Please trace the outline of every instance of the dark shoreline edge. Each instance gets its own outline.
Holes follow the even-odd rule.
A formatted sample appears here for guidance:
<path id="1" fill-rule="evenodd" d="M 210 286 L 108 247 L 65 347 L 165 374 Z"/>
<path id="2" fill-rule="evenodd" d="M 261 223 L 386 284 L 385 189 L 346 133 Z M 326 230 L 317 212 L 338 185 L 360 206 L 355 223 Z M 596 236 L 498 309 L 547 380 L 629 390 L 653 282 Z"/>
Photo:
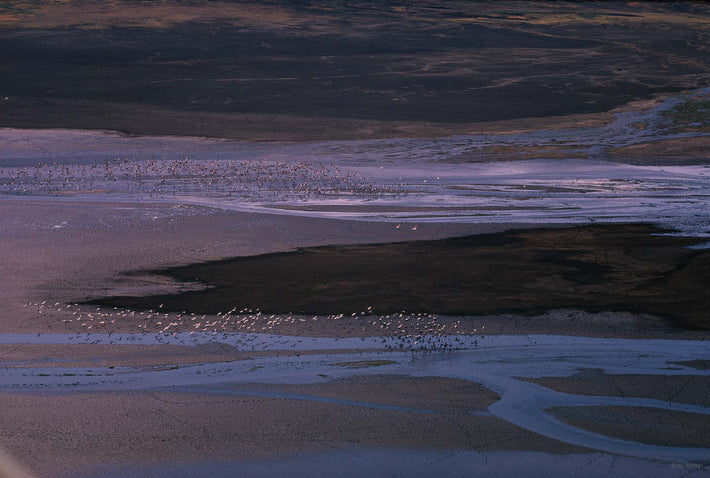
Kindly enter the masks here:
<path id="1" fill-rule="evenodd" d="M 249 309 L 274 314 L 351 314 L 367 311 L 373 314 L 390 314 L 399 312 L 473 316 L 509 313 L 536 316 L 550 310 L 575 308 L 590 312 L 619 311 L 650 314 L 670 319 L 675 326 L 686 329 L 709 330 L 710 326 L 707 310 L 710 298 L 710 251 L 688 249 L 703 239 L 664 235 L 671 232 L 649 224 L 614 224 L 545 229 L 518 229 L 505 232 L 435 240 L 359 245 L 337 245 L 301 248 L 294 251 L 241 257 L 135 273 L 167 276 L 179 282 L 204 284 L 206 288 L 171 295 L 99 297 L 88 300 L 86 304 L 142 310 L 212 314 Z"/>

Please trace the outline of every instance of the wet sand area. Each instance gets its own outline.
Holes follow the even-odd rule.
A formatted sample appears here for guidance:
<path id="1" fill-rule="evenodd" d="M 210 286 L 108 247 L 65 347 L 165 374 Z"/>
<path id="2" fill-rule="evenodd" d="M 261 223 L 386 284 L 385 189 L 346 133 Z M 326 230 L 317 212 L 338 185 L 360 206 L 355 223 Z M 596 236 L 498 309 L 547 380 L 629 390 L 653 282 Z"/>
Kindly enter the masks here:
<path id="1" fill-rule="evenodd" d="M 4 344 L 0 345 L 0 359 L 3 368 L 42 367 L 52 368 L 61 367 L 89 367 L 93 366 L 108 367 L 130 366 L 135 367 L 160 367 L 194 363 L 217 362 L 248 359 L 259 354 L 255 352 L 241 352 L 227 345 L 216 343 L 209 343 L 190 347 L 175 345 L 127 345 L 115 346 L 103 344 L 81 344 L 77 345 L 59 344 Z"/>
<path id="2" fill-rule="evenodd" d="M 648 225 L 596 225 L 570 228 L 521 230 L 441 240 L 374 245 L 303 248 L 296 251 L 209 262 L 151 272 L 177 281 L 203 284 L 204 289 L 169 295 L 97 298 L 92 304 L 122 308 L 182 311 L 198 314 L 214 314 L 243 309 L 252 309 L 275 314 L 392 314 L 404 311 L 466 316 L 509 313 L 536 314 L 551 309 L 615 310 L 646 313 L 671 319 L 677 327 L 692 329 L 709 329 L 707 306 L 710 301 L 706 285 L 710 280 L 710 252 L 688 249 L 704 240 L 663 235 L 664 231 Z"/>
<path id="3" fill-rule="evenodd" d="M 308 385 L 262 385 L 258 387 L 250 386 L 249 390 L 277 391 L 295 394 L 307 394 L 339 400 L 348 400 L 354 403 L 378 403 L 415 412 L 430 414 L 436 413 L 469 415 L 473 412 L 485 412 L 488 406 L 499 399 L 498 395 L 476 383 L 464 380 L 440 377 L 409 377 L 397 375 L 384 374 L 380 375 L 364 375 L 332 380 L 328 382 Z M 332 364 L 338 366 L 351 366 L 374 367 L 388 365 L 388 363 L 379 364 L 375 361 L 361 361 L 363 362 L 339 363 Z M 237 391 L 245 387 L 231 387 Z"/>
<path id="4" fill-rule="evenodd" d="M 271 459 L 289 454 L 327 450 L 345 450 L 355 446 L 431 450 L 463 449 L 474 450 L 521 450 L 563 453 L 585 452 L 584 448 L 566 445 L 519 428 L 499 418 L 435 412 L 418 413 L 410 408 L 384 407 L 380 409 L 354 406 L 346 401 L 307 400 L 302 397 L 308 393 L 312 396 L 323 390 L 302 387 L 299 395 L 286 393 L 276 394 L 230 394 L 228 389 L 218 392 L 196 388 L 193 393 L 162 391 L 113 392 L 48 395 L 0 394 L 5 406 L 0 413 L 4 422 L 13 424 L 13 431 L 3 438 L 5 443 L 44 476 L 58 476 L 99 463 L 108 464 L 191 462 L 218 462 L 222 460 Z M 454 381 L 453 386 L 444 379 L 420 384 L 414 379 L 390 377 L 391 387 L 415 387 L 420 405 L 432 405 L 426 400 L 439 400 L 449 392 L 459 390 L 461 386 Z M 388 404 L 388 392 L 378 392 L 376 387 L 354 383 L 353 392 L 339 395 L 348 398 L 369 395 L 368 403 Z M 53 450 L 51 457 L 45 450 Z"/>
<path id="5" fill-rule="evenodd" d="M 548 410 L 551 415 L 573 426 L 594 432 L 627 440 L 657 445 L 680 447 L 710 447 L 710 420 L 708 415 L 646 407 L 616 406 L 583 406 L 579 407 L 555 407 Z M 674 376 L 670 375 L 608 374 L 596 369 L 584 369 L 575 375 L 564 377 L 531 378 L 526 380 L 563 393 L 600 396 L 645 398 L 666 402 L 683 403 L 710 407 L 710 377 L 694 375 Z"/>
<path id="6" fill-rule="evenodd" d="M 623 397 L 638 397 L 692 404 L 710 407 L 710 396 L 707 392 L 710 388 L 710 379 L 706 376 L 685 375 L 681 376 L 655 375 L 607 374 L 598 369 L 584 369 L 574 375 L 567 377 L 545 377 L 528 380 L 539 385 L 564 393 L 583 394 Z"/>
<path id="7" fill-rule="evenodd" d="M 610 406 L 606 407 L 562 407 L 550 409 L 551 414 L 559 419 L 576 427 L 594 432 L 627 440 L 655 445 L 661 445 L 679 447 L 710 447 L 710 416 L 702 414 L 682 412 L 640 407 Z"/>
<path id="8" fill-rule="evenodd" d="M 590 461 L 603 464 L 602 470 L 644 470 L 650 476 L 681 476 L 688 471 L 706 472 L 704 440 L 693 435 L 688 446 L 671 435 L 662 444 L 619 440 L 622 431 L 591 433 L 586 422 L 573 427 L 548 410 L 563 407 L 655 407 L 659 413 L 707 415 L 707 404 L 688 397 L 707 396 L 707 331 L 687 328 L 676 318 L 655 309 L 630 310 L 631 298 L 651 296 L 659 280 L 689 305 L 689 282 L 708 283 L 699 272 L 705 250 L 685 248 L 701 240 L 655 234 L 663 231 L 646 225 L 567 226 L 524 228 L 519 224 L 400 224 L 241 213 L 155 203 L 64 202 L 38 198 L 3 202 L 0 233 L 5 253 L 2 257 L 3 328 L 0 337 L 0 444 L 40 477 L 187 476 L 273 476 L 274 469 L 303 470 L 313 476 L 326 470 L 393 471 L 415 468 L 411 475 L 473 469 L 482 475 L 521 473 L 530 467 L 543 472 L 584 470 Z M 455 255 L 482 263 L 491 289 L 503 286 L 503 277 L 531 282 L 506 287 L 522 296 L 496 296 L 506 303 L 535 300 L 529 308 L 500 307 L 483 315 L 440 315 L 424 312 L 386 313 L 373 302 L 353 302 L 357 314 L 307 315 L 258 312 L 197 314 L 165 305 L 154 310 L 75 304 L 88 297 L 166 294 L 165 298 L 182 299 L 184 290 L 199 290 L 212 280 L 154 275 L 154 271 L 189 270 L 256 261 L 265 285 L 269 267 L 287 267 L 286 260 L 323 257 L 321 263 L 297 263 L 299 273 L 283 272 L 285 277 L 312 283 L 319 264 L 327 281 L 353 270 L 358 256 L 371 277 L 437 277 L 441 285 L 478 284 L 484 272 L 457 265 Z M 618 397 L 612 386 L 593 396 L 593 381 L 560 392 L 536 379 L 573 380 L 579 370 L 594 368 L 606 375 L 625 374 L 639 386 Z M 582 310 L 606 280 L 633 279 L 634 272 L 639 278 L 622 289 L 625 307 L 614 312 L 610 299 L 596 310 Z M 552 290 L 574 290 L 587 301 L 570 308 L 544 309 L 573 303 L 553 294 L 549 303 L 534 296 Z M 519 275 L 502 266 L 504 253 L 515 259 Z M 669 396 L 660 392 L 671 384 L 687 391 Z"/>
<path id="9" fill-rule="evenodd" d="M 707 454 L 706 426 L 709 410 L 705 404 L 690 404 L 659 394 L 635 393 L 631 387 L 628 395 L 602 389 L 593 397 L 594 384 L 564 394 L 533 383 L 554 372 L 560 381 L 575 380 L 576 370 L 601 365 L 603 374 L 613 374 L 624 369 L 632 383 L 637 377 L 645 390 L 658 390 L 668 383 L 693 382 L 689 392 L 707 396 L 707 372 L 674 363 L 708 359 L 707 347 L 697 341 L 602 339 L 526 335 L 469 337 L 453 351 L 360 351 L 308 354 L 233 356 L 207 362 L 179 362 L 185 355 L 178 355 L 173 365 L 109 365 L 105 362 L 46 366 L 42 363 L 15 364 L 5 368 L 1 377 L 3 444 L 43 476 L 83 476 L 74 474 L 98 465 L 153 464 L 169 468 L 171 463 L 218 463 L 225 459 L 241 465 L 250 460 L 277 461 L 290 454 L 333 452 L 356 453 L 356 448 L 411 450 L 453 455 L 442 458 L 445 465 L 460 451 L 476 451 L 476 464 L 502 450 L 574 456 L 578 469 L 600 452 L 653 460 L 656 474 L 673 464 L 702 463 Z M 634 409 L 625 422 L 618 422 L 613 414 L 620 406 Z M 135 353 L 137 345 L 113 345 Z M 681 440 L 682 427 L 695 428 Z M 636 428 L 633 424 L 648 418 L 653 419 Z M 550 463 L 539 469 L 555 469 Z M 367 452 L 358 459 L 369 461 Z"/>
<path id="10" fill-rule="evenodd" d="M 0 41 L 6 54 L 0 65 L 0 127 L 0 190 L 0 445 L 40 477 L 62 478 L 288 476 L 598 476 L 693 477 L 710 473 L 708 271 L 707 157 L 707 5 L 697 2 L 554 2 L 291 2 L 215 1 L 105 2 L 32 0 L 0 3 Z"/>

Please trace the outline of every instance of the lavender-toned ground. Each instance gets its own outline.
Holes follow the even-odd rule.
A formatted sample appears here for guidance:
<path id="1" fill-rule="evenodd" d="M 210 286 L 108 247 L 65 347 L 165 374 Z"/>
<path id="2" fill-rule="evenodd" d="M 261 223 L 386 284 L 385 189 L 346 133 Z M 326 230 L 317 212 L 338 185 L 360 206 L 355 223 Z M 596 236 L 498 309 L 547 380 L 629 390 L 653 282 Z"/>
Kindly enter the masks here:
<path id="1" fill-rule="evenodd" d="M 708 6 L 700 2 L 445 2 L 221 2 L 95 2 L 30 0 L 0 3 L 0 399 L 1 475 L 22 476 L 11 460 L 37 477 L 208 476 L 707 476 L 710 472 L 710 357 L 707 307 L 710 206 L 707 28 Z M 366 259 L 373 277 L 346 272 Z M 464 253 L 449 246 L 468 243 Z"/>

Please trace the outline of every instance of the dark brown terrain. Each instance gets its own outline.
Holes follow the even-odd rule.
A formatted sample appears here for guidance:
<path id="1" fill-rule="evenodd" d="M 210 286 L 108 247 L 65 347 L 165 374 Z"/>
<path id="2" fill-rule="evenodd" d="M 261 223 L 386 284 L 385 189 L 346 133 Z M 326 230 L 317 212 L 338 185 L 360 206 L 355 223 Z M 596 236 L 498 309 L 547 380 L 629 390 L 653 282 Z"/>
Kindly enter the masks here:
<path id="1" fill-rule="evenodd" d="M 682 328 L 709 329 L 707 306 L 710 300 L 706 286 L 710 281 L 710 254 L 705 250 L 691 250 L 686 248 L 703 240 L 659 235 L 662 231 L 645 225 L 607 225 L 562 229 L 535 229 L 440 240 L 379 245 L 318 247 L 301 249 L 293 252 L 246 257 L 156 271 L 180 281 L 204 283 L 205 289 L 180 294 L 142 297 L 115 297 L 94 301 L 100 305 L 145 310 L 163 308 L 168 311 L 212 314 L 237 309 L 257 309 L 267 313 L 329 314 L 370 312 L 388 314 L 404 311 L 454 315 L 478 315 L 514 312 L 528 314 L 558 308 L 580 308 L 594 311 L 615 310 L 655 314 L 674 319 Z"/>
<path id="2" fill-rule="evenodd" d="M 335 4 L 323 1 L 82 1 L 55 2 L 30 0 L 0 4 L 0 126 L 105 129 L 134 134 L 170 134 L 248 139 L 316 139 L 461 133 L 477 122 L 604 112 L 632 101 L 664 93 L 703 87 L 709 83 L 708 17 L 710 7 L 704 2 L 351 2 Z"/>

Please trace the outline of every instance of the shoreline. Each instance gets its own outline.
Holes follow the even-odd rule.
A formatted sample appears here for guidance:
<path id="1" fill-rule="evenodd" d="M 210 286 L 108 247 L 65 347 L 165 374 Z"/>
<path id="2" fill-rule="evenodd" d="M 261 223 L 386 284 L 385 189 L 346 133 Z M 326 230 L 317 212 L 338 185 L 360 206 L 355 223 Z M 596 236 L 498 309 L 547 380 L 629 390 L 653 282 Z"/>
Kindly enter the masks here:
<path id="1" fill-rule="evenodd" d="M 525 117 L 512 119 L 463 123 L 418 122 L 361 120 L 342 118 L 327 118 L 328 128 L 322 127 L 325 119 L 279 115 L 247 115 L 173 111 L 167 110 L 160 112 L 161 121 L 156 121 L 155 128 L 142 131 L 129 131 L 124 128 L 109 125 L 98 127 L 80 124 L 69 124 L 57 127 L 56 123 L 43 121 L 35 114 L 35 123 L 23 121 L 5 125 L 0 122 L 0 130 L 76 132 L 82 132 L 118 138 L 146 138 L 217 142 L 252 143 L 256 144 L 357 141 L 396 139 L 432 139 L 485 134 L 496 135 L 520 134 L 543 130 L 557 130 L 602 127 L 614 122 L 618 113 L 637 113 L 647 111 L 657 106 L 671 96 L 679 96 L 693 90 L 682 90 L 672 93 L 660 93 L 644 100 L 635 100 L 602 112 L 556 116 Z M 190 121 L 199 123 L 200 116 L 215 117 L 207 123 L 208 127 L 200 134 L 194 128 L 172 131 L 165 120 L 176 116 L 185 120 L 193 116 L 197 119 Z M 264 123 L 272 125 L 275 121 L 276 125 L 267 131 L 243 132 Z M 106 108 L 129 108 L 129 105 L 111 105 Z M 138 114 L 146 114 L 148 107 L 140 107 Z M 238 125 L 230 125 L 230 120 L 238 121 Z"/>
<path id="2" fill-rule="evenodd" d="M 710 7 L 700 3 L 352 2 L 157 1 L 123 2 L 24 0 L 0 3 L 0 42 L 8 52 L 0 66 L 0 433 L 0 476 L 6 450 L 41 478 L 150 478 L 246 476 L 528 476 L 687 476 L 710 474 L 710 127 L 706 21 Z"/>
<path id="3" fill-rule="evenodd" d="M 88 123 L 67 123 L 57 127 L 56 121 L 46 121 L 35 115 L 30 119 L 4 124 L 0 121 L 0 129 L 14 129 L 30 131 L 85 131 L 97 134 L 107 134 L 125 138 L 191 138 L 209 141 L 230 141 L 255 144 L 342 141 L 360 141 L 390 139 L 430 139 L 463 136 L 475 134 L 510 134 L 534 131 L 603 126 L 614 121 L 614 112 L 642 111 L 651 107 L 670 94 L 659 94 L 645 101 L 634 101 L 605 112 L 522 118 L 464 123 L 385 121 L 339 118 L 315 118 L 280 115 L 232 114 L 175 111 L 144 107 L 136 107 L 136 111 L 131 110 L 130 106 L 117 104 L 103 105 L 104 108 L 126 110 L 126 116 L 143 115 L 155 116 L 154 125 L 140 130 L 130 130 L 128 119 L 122 123 L 105 122 L 101 127 L 93 127 Z M 265 131 L 260 125 L 266 123 L 273 126 Z M 95 115 L 95 111 L 89 109 L 86 113 Z M 178 121 L 177 125 L 171 125 L 171 121 Z"/>

